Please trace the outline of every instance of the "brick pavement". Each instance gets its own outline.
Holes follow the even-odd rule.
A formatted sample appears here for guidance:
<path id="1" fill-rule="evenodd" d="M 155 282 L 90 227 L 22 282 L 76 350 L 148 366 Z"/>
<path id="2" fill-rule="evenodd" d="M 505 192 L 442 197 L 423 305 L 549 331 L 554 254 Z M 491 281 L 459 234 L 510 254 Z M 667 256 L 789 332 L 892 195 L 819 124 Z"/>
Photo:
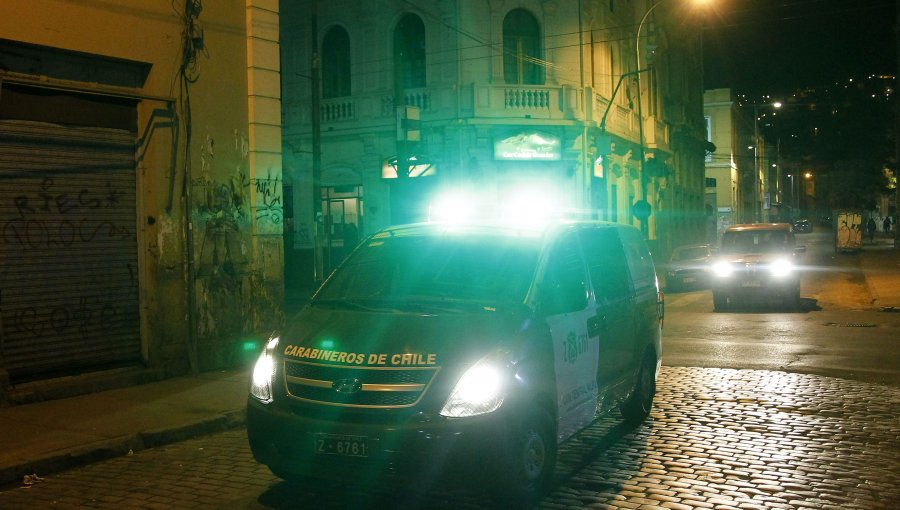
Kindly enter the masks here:
<path id="1" fill-rule="evenodd" d="M 658 396 L 650 422 L 631 431 L 614 419 L 601 420 L 561 448 L 557 485 L 539 506 L 544 509 L 823 509 L 895 509 L 900 499 L 900 388 L 812 375 L 768 371 L 663 367 Z M 0 509 L 79 508 L 139 509 L 174 508 L 244 509 L 277 508 L 478 508 L 485 506 L 483 495 L 459 490 L 433 489 L 413 506 L 404 487 L 372 490 L 326 483 L 300 489 L 283 484 L 251 459 L 242 428 L 97 463 L 51 476 L 29 488 L 13 488 L 0 493 Z"/>

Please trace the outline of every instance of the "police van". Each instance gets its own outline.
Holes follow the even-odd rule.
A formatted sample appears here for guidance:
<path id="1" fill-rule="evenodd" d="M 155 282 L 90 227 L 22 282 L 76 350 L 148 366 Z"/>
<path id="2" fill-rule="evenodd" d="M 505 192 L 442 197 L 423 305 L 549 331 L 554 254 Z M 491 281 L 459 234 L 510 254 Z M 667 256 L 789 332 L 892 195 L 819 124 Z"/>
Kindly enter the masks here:
<path id="1" fill-rule="evenodd" d="M 325 477 L 359 481 L 388 476 L 460 475 L 468 482 L 478 482 L 507 507 L 522 507 L 535 503 L 552 478 L 558 445 L 600 417 L 618 408 L 626 421 L 637 424 L 649 416 L 660 366 L 664 303 L 648 248 L 637 229 L 619 224 L 588 221 L 560 221 L 535 230 L 503 225 L 416 224 L 387 228 L 366 239 L 323 284 L 310 301 L 267 345 L 254 367 L 247 409 L 247 431 L 254 458 L 286 480 Z"/>

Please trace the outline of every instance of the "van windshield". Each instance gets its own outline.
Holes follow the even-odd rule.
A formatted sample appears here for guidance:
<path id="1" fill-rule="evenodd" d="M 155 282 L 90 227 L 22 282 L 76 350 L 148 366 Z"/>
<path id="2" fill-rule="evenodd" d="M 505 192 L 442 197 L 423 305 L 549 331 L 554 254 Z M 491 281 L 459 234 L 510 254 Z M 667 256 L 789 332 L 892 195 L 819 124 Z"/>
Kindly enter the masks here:
<path id="1" fill-rule="evenodd" d="M 523 303 L 536 269 L 540 248 L 539 240 L 526 238 L 449 235 L 384 237 L 370 239 L 343 264 L 316 296 L 315 304 L 348 302 L 376 309 L 386 307 L 397 310 L 418 310 L 427 305 L 446 309 L 493 308 L 517 305 Z"/>
<path id="2" fill-rule="evenodd" d="M 789 251 L 793 249 L 793 240 L 788 232 L 780 230 L 775 231 L 771 230 L 748 230 L 744 231 L 735 231 L 725 232 L 722 239 L 721 253 L 772 253 Z"/>

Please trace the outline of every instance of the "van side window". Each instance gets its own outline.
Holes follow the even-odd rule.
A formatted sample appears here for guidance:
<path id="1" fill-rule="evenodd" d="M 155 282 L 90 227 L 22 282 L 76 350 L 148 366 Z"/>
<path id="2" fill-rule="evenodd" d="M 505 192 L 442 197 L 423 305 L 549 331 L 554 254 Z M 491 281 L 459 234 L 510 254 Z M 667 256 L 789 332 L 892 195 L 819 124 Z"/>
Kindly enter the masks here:
<path id="1" fill-rule="evenodd" d="M 620 229 L 620 233 L 627 260 L 635 290 L 638 292 L 646 291 L 650 289 L 656 290 L 656 276 L 651 255 L 643 239 L 638 231 L 630 229 Z"/>
<path id="2" fill-rule="evenodd" d="M 584 268 L 576 238 L 572 235 L 565 235 L 551 251 L 549 258 L 543 286 L 544 292 L 543 306 L 545 315 L 554 315 L 582 310 L 587 306 L 587 291 Z"/>
<path id="3" fill-rule="evenodd" d="M 612 228 L 592 228 L 581 231 L 582 245 L 587 262 L 591 280 L 597 300 L 620 298 L 628 295 L 631 291 L 627 263 L 616 231 Z"/>

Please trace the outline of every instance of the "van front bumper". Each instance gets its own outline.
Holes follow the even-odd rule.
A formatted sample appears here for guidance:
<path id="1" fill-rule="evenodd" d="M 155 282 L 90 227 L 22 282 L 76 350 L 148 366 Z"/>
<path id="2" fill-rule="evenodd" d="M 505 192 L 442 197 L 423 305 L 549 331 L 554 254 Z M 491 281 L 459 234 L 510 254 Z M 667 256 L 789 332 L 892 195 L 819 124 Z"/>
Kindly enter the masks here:
<path id="1" fill-rule="evenodd" d="M 250 397 L 247 408 L 247 430 L 250 447 L 256 460 L 270 467 L 277 475 L 288 478 L 312 478 L 370 480 L 395 476 L 404 477 L 451 478 L 474 482 L 482 481 L 495 469 L 500 450 L 506 444 L 508 432 L 504 424 L 502 409 L 487 415 L 458 419 L 412 414 L 400 420 L 379 416 L 367 421 L 357 414 L 350 420 L 331 420 L 320 417 L 305 416 L 294 410 L 271 404 L 264 404 Z M 335 442 L 342 443 L 335 449 Z"/>

